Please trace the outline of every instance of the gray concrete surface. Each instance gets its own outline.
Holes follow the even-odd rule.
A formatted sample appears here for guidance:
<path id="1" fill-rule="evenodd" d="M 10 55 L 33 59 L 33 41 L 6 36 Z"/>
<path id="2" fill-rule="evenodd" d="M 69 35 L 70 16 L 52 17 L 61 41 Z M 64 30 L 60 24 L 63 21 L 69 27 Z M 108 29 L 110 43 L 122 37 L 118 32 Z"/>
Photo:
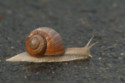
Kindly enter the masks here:
<path id="1" fill-rule="evenodd" d="M 0 0 L 0 83 L 125 83 L 125 0 Z M 60 63 L 43 63 L 39 64 L 31 63 L 19 63 L 21 62 L 14 63 L 6 62 L 5 59 L 13 56 L 26 50 L 25 45 L 25 38 L 34 28 L 46 26 L 51 27 L 61 34 L 64 42 L 65 47 L 80 47 L 85 45 L 92 35 L 95 35 L 93 42 L 98 41 L 99 43 L 91 49 L 91 53 L 93 57 L 88 60 L 82 61 L 81 60 L 77 61 L 68 62 Z"/>

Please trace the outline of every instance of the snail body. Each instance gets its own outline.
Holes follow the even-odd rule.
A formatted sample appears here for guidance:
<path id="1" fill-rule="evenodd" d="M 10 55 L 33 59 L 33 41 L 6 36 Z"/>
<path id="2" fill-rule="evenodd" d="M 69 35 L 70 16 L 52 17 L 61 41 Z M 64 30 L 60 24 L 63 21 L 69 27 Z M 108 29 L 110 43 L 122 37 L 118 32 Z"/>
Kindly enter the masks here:
<path id="1" fill-rule="evenodd" d="M 16 61 L 34 62 L 38 63 L 41 62 L 60 62 L 76 60 L 82 59 L 86 59 L 90 57 L 91 56 L 90 53 L 90 48 L 96 44 L 97 43 L 94 43 L 90 45 L 91 40 L 92 42 L 93 37 L 90 39 L 86 46 L 79 48 L 81 47 L 70 48 L 66 48 L 65 50 L 64 46 L 61 36 L 54 30 L 50 28 L 46 27 L 43 27 L 36 29 L 31 32 L 26 39 L 26 44 L 27 52 L 24 52 L 17 55 L 6 60 L 7 61 L 15 62 Z"/>

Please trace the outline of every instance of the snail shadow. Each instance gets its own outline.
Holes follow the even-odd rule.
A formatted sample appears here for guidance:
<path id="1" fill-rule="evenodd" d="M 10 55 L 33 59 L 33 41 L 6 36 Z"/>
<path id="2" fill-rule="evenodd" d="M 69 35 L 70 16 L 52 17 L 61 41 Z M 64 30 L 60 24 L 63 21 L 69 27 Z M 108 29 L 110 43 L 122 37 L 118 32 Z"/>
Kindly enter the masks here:
<path id="1" fill-rule="evenodd" d="M 36 73 L 40 73 L 47 72 L 51 70 L 56 70 L 58 66 L 59 68 L 61 65 L 62 64 L 54 63 L 28 63 L 24 65 L 26 70 L 28 71 L 26 72 Z"/>
<path id="2" fill-rule="evenodd" d="M 28 63 L 24 64 L 24 66 L 27 72 L 36 73 L 41 73 L 50 72 L 54 71 L 54 72 L 59 69 L 66 66 L 70 67 L 71 66 L 75 64 L 76 65 L 82 64 L 84 66 L 85 65 L 89 65 L 90 61 L 91 60 L 88 59 L 84 60 L 79 60 L 67 62 L 59 62 L 45 63 Z"/>

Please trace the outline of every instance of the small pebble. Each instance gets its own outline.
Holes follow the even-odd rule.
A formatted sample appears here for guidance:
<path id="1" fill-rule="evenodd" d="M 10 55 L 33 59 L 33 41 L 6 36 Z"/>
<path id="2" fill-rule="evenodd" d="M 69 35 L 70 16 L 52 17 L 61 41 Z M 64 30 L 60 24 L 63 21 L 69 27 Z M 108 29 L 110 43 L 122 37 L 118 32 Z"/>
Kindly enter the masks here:
<path id="1" fill-rule="evenodd" d="M 11 49 L 14 49 L 13 45 L 12 47 L 11 45 Z"/>
<path id="2" fill-rule="evenodd" d="M 56 72 L 52 71 L 53 74 Z"/>
<path id="3" fill-rule="evenodd" d="M 120 60 L 124 59 L 122 57 L 118 57 L 119 61 Z"/>
<path id="4" fill-rule="evenodd" d="M 25 80 L 27 77 L 25 74 L 24 76 Z"/>
<path id="5" fill-rule="evenodd" d="M 120 53 L 120 55 L 124 55 L 124 53 Z"/>
<path id="6" fill-rule="evenodd" d="M 102 60 L 102 57 L 99 57 L 98 60 Z"/>
<path id="7" fill-rule="evenodd" d="M 115 2 L 112 6 L 114 8 L 116 8 L 118 6 Z"/>
<path id="8" fill-rule="evenodd" d="M 108 68 L 100 67 L 100 69 L 104 71 L 108 70 Z"/>

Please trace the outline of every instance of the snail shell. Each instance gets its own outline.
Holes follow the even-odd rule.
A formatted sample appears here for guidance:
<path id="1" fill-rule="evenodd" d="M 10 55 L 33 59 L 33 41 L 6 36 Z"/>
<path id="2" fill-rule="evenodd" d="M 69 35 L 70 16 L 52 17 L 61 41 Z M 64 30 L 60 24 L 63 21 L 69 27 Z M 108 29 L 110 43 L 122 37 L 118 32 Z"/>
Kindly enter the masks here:
<path id="1" fill-rule="evenodd" d="M 28 53 L 32 56 L 37 57 L 41 57 L 47 55 L 54 55 L 52 56 L 63 54 L 64 52 L 64 46 L 61 36 L 56 31 L 51 28 L 46 27 L 42 27 L 37 29 L 36 29 L 31 32 L 26 39 L 26 46 Z"/>

